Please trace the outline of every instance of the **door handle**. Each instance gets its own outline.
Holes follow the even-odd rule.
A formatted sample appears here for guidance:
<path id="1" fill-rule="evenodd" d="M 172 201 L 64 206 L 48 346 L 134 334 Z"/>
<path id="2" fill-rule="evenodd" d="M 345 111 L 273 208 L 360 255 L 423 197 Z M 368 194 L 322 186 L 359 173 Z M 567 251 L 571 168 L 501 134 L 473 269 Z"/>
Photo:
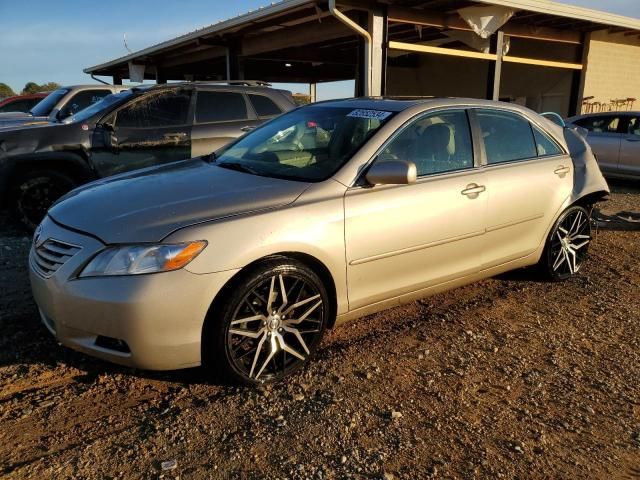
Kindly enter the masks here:
<path id="1" fill-rule="evenodd" d="M 631 142 L 640 142 L 640 136 L 637 138 L 626 138 L 626 141 Z"/>
<path id="2" fill-rule="evenodd" d="M 474 183 L 467 185 L 465 189 L 463 190 L 462 190 L 461 194 L 466 196 L 470 198 L 470 199 L 474 199 L 478 197 L 480 193 L 484 192 L 486 189 L 486 187 L 482 185 L 478 185 Z"/>
<path id="3" fill-rule="evenodd" d="M 187 133 L 185 132 L 176 132 L 174 133 L 166 133 L 162 136 L 167 140 L 176 139 L 182 139 L 187 137 Z"/>
<path id="4" fill-rule="evenodd" d="M 553 173 L 557 175 L 561 178 L 563 178 L 566 174 L 570 172 L 570 167 L 560 166 L 555 169 Z"/>
<path id="5" fill-rule="evenodd" d="M 240 130 L 244 132 L 248 132 L 256 128 L 255 126 L 244 126 L 243 128 L 242 126 Z"/>

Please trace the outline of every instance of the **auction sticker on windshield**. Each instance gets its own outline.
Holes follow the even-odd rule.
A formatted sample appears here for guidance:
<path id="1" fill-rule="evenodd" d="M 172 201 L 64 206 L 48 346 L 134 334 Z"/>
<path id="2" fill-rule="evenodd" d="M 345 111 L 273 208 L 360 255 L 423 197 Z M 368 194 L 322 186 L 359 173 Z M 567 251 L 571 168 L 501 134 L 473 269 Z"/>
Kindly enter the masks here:
<path id="1" fill-rule="evenodd" d="M 392 114 L 392 112 L 375 110 L 363 109 L 356 109 L 349 113 L 347 117 L 363 118 L 372 119 L 384 120 L 385 119 Z"/>

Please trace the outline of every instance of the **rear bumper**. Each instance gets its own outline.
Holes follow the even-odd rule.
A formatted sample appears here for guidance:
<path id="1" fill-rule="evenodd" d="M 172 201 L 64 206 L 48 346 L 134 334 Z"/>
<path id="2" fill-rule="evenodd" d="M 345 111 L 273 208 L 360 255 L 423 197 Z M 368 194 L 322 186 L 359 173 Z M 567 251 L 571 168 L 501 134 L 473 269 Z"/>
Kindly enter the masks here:
<path id="1" fill-rule="evenodd" d="M 87 354 L 122 365 L 151 370 L 169 370 L 195 366 L 201 364 L 201 338 L 203 324 L 210 305 L 216 294 L 233 275 L 235 271 L 197 275 L 184 270 L 148 275 L 76 279 L 77 272 L 102 246 L 97 240 L 64 230 L 46 219 L 41 235 L 82 246 L 82 250 L 68 261 L 47 279 L 42 275 L 33 259 L 34 251 L 30 253 L 30 276 L 32 291 L 44 324 L 61 344 Z"/>

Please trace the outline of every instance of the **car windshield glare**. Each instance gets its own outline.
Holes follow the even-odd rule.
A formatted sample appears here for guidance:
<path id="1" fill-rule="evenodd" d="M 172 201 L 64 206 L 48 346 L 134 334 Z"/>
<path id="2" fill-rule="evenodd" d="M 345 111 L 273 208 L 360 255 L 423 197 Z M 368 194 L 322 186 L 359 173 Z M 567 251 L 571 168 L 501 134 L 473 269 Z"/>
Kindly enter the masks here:
<path id="1" fill-rule="evenodd" d="M 31 109 L 30 113 L 34 116 L 49 116 L 55 106 L 60 100 L 61 98 L 69 92 L 69 89 L 58 89 L 52 92 L 39 102 Z"/>
<path id="2" fill-rule="evenodd" d="M 310 182 L 315 182 L 327 179 L 340 169 L 395 113 L 386 111 L 315 105 L 299 109 L 279 117 L 245 136 L 219 153 L 217 160 L 219 166 L 263 176 Z"/>
<path id="3" fill-rule="evenodd" d="M 129 98 L 134 93 L 130 90 L 126 90 L 115 94 L 108 95 L 101 100 L 80 111 L 64 120 L 64 123 L 72 123 L 85 121 L 87 120 L 96 114 L 104 110 L 113 105 L 118 104 Z"/>

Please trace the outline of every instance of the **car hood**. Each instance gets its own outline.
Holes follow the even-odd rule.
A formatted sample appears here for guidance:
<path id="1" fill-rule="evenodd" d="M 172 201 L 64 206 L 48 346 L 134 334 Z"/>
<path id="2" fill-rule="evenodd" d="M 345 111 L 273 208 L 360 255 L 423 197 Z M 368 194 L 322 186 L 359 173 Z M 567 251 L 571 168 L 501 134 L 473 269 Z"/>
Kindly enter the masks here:
<path id="1" fill-rule="evenodd" d="M 287 205 L 295 200 L 310 184 L 306 183 L 263 177 L 225 169 L 197 158 L 119 175 L 85 185 L 69 193 L 51 208 L 48 215 L 62 225 L 93 235 L 108 244 L 119 243 L 158 242 L 176 230 L 187 226 L 231 216 Z"/>
<path id="2" fill-rule="evenodd" d="M 33 116 L 29 114 L 21 113 L 19 115 L 9 116 L 13 113 L 8 112 L 3 115 L 10 115 L 8 116 L 0 116 L 0 127 L 16 127 L 16 126 L 44 124 L 50 123 L 49 117 L 41 116 Z"/>
<path id="3" fill-rule="evenodd" d="M 0 113 L 0 121 L 7 120 L 11 120 L 23 118 L 32 118 L 32 115 L 29 113 L 21 112 L 15 111 L 17 112 L 4 112 Z"/>

